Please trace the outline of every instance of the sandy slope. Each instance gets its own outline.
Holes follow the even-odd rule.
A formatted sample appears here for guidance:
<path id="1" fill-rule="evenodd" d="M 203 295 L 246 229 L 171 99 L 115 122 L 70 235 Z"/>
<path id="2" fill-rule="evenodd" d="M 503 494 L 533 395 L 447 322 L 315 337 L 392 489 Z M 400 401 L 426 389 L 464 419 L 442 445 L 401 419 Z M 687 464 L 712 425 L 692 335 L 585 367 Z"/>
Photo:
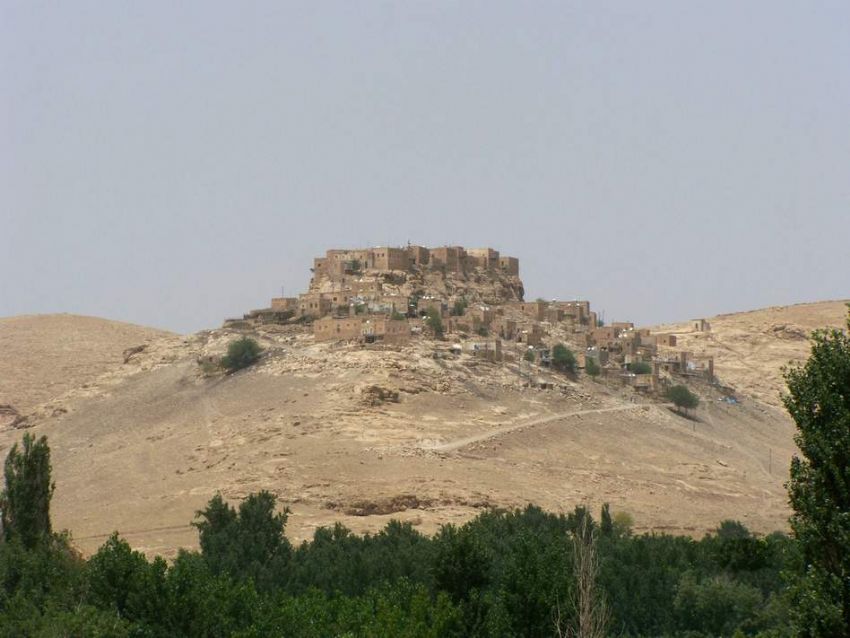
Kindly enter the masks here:
<path id="1" fill-rule="evenodd" d="M 222 352 L 235 333 L 219 330 L 183 338 L 168 336 L 153 341 L 146 352 L 51 400 L 54 410 L 35 410 L 33 432 L 50 436 L 57 486 L 54 509 L 56 527 L 71 529 L 83 551 L 94 551 L 115 528 L 139 548 L 172 556 L 178 546 L 195 546 L 197 533 L 188 525 L 193 515 L 217 490 L 233 500 L 260 489 L 273 490 L 293 511 L 288 532 L 295 539 L 309 537 L 317 526 L 340 521 L 356 530 L 375 530 L 393 517 L 411 521 L 427 532 L 448 521 L 464 521 L 489 506 L 515 507 L 531 502 L 558 511 L 586 502 L 596 510 L 604 501 L 635 516 L 637 528 L 701 534 L 725 518 L 738 518 L 762 533 L 785 526 L 788 512 L 783 484 L 793 449 L 791 424 L 780 411 L 747 399 L 737 406 L 725 405 L 710 387 L 697 387 L 704 400 L 695 422 L 674 414 L 664 405 L 646 403 L 627 390 L 588 381 L 573 383 L 563 380 L 554 390 L 521 389 L 516 368 L 451 355 L 428 340 L 397 351 L 313 343 L 311 337 L 297 330 L 258 333 L 268 355 L 258 367 L 229 377 L 204 377 L 197 361 L 200 356 Z M 372 386 L 399 391 L 399 402 L 373 401 Z M 0 455 L 21 435 L 19 431 L 0 432 Z"/>
<path id="2" fill-rule="evenodd" d="M 131 324 L 91 317 L 62 314 L 19 316 L 0 319 L 0 404 L 10 404 L 22 412 L 28 412 L 40 404 L 93 381 L 102 375 L 121 366 L 122 352 L 127 348 L 162 338 L 170 333 Z"/>

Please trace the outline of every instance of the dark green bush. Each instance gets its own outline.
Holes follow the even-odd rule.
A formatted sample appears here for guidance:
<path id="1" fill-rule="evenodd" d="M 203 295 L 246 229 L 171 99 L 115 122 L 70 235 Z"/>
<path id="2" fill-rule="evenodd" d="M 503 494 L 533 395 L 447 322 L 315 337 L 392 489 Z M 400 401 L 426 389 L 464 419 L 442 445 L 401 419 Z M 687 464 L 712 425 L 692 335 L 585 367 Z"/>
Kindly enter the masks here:
<path id="1" fill-rule="evenodd" d="M 684 408 L 687 410 L 696 408 L 699 403 L 699 398 L 684 385 L 674 385 L 667 390 L 666 397 L 676 406 L 677 410 Z"/>
<path id="2" fill-rule="evenodd" d="M 563 344 L 559 343 L 552 348 L 552 366 L 556 369 L 563 372 L 573 374 L 575 374 L 577 362 L 574 353 Z"/>
<path id="3" fill-rule="evenodd" d="M 649 362 L 639 361 L 638 362 L 634 362 L 628 365 L 628 369 L 635 374 L 650 374 L 652 371 L 652 366 Z"/>
<path id="4" fill-rule="evenodd" d="M 249 337 L 243 337 L 235 341 L 231 342 L 228 346 L 227 354 L 221 359 L 221 365 L 229 372 L 234 372 L 247 367 L 251 365 L 257 361 L 262 353 L 262 349 L 256 341 Z"/>

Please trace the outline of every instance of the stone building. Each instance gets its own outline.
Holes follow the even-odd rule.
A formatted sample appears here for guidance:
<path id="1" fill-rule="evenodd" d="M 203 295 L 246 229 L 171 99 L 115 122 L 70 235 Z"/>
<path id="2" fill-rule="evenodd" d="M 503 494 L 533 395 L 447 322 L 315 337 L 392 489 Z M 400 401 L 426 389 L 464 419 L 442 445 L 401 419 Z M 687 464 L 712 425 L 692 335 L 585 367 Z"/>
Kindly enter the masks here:
<path id="1" fill-rule="evenodd" d="M 408 252 L 406 248 L 377 247 L 368 251 L 368 256 L 367 260 L 369 268 L 377 270 L 408 270 L 410 262 Z"/>
<path id="2" fill-rule="evenodd" d="M 422 267 L 427 266 L 430 262 L 430 251 L 427 247 L 411 245 L 407 247 L 408 255 L 410 263 Z"/>
<path id="3" fill-rule="evenodd" d="M 677 339 L 676 335 L 672 334 L 656 334 L 656 343 L 661 346 L 675 347 L 677 344 Z"/>
<path id="4" fill-rule="evenodd" d="M 297 312 L 298 308 L 298 298 L 290 297 L 280 297 L 278 298 L 272 298 L 271 303 L 271 310 L 278 312 Z"/>
<path id="5" fill-rule="evenodd" d="M 366 318 L 363 324 L 362 332 L 364 340 L 368 343 L 380 341 L 392 344 L 402 344 L 409 341 L 411 334 L 410 325 L 406 319 L 393 319 L 387 316 L 371 316 Z"/>
<path id="6" fill-rule="evenodd" d="M 535 301 L 533 302 L 513 302 L 508 305 L 536 321 L 543 321 L 545 317 L 545 313 L 549 303 L 542 301 Z"/>
<path id="7" fill-rule="evenodd" d="M 496 270 L 499 266 L 499 262 L 500 256 L 498 251 L 490 248 L 479 248 L 477 249 L 467 249 L 467 265 L 469 265 L 487 270 Z"/>
<path id="8" fill-rule="evenodd" d="M 313 322 L 313 333 L 316 341 L 342 340 L 356 340 L 361 338 L 363 329 L 364 319 L 358 316 L 353 317 L 337 318 L 327 316 Z"/>
<path id="9" fill-rule="evenodd" d="M 519 261 L 516 257 L 502 256 L 499 259 L 499 268 L 506 274 L 512 276 L 519 276 Z"/>
<path id="10" fill-rule="evenodd" d="M 385 315 L 358 315 L 347 317 L 332 317 L 328 316 L 313 322 L 313 333 L 316 341 L 362 341 L 367 343 L 382 342 L 397 344 L 402 344 L 409 341 L 411 333 L 410 326 L 406 319 L 393 319 Z"/>
<path id="11" fill-rule="evenodd" d="M 299 317 L 308 317 L 319 318 L 324 316 L 332 311 L 333 306 L 331 301 L 319 293 L 305 293 L 300 296 L 298 300 L 297 313 Z"/>
<path id="12" fill-rule="evenodd" d="M 693 330 L 696 332 L 709 332 L 711 329 L 710 323 L 704 319 L 693 320 Z"/>
<path id="13" fill-rule="evenodd" d="M 461 273 L 465 272 L 466 256 L 466 251 L 461 246 L 445 246 L 443 247 L 431 249 L 430 254 L 431 265 L 436 268 L 444 268 L 446 272 Z"/>

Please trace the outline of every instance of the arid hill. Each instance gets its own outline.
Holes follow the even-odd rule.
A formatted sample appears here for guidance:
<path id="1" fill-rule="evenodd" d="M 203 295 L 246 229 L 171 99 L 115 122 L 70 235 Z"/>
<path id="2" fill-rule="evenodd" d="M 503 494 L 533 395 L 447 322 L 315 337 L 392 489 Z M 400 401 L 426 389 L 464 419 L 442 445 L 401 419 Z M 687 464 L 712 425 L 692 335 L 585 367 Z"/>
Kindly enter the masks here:
<path id="1" fill-rule="evenodd" d="M 710 330 L 705 332 L 694 331 L 694 321 L 666 325 L 652 329 L 678 335 L 678 348 L 691 351 L 698 355 L 714 355 L 718 373 L 722 380 L 740 391 L 769 405 L 781 406 L 780 394 L 785 388 L 781 369 L 787 363 L 805 361 L 810 351 L 809 336 L 815 329 L 828 327 L 841 328 L 846 327 L 847 301 L 829 301 L 780 307 L 772 307 L 746 312 L 719 315 L 709 318 Z"/>
<path id="2" fill-rule="evenodd" d="M 171 555 L 179 546 L 195 546 L 197 533 L 188 525 L 193 515 L 216 491 L 233 500 L 260 489 L 269 489 L 293 509 L 288 532 L 295 539 L 309 537 L 317 526 L 339 521 L 358 531 L 378 529 L 391 518 L 410 520 L 428 533 L 444 522 L 466 520 L 484 508 L 521 506 L 530 501 L 554 510 L 567 510 L 582 502 L 597 508 L 604 502 L 635 517 L 636 528 L 700 535 L 725 518 L 737 518 L 761 533 L 785 528 L 788 513 L 783 485 L 793 448 L 793 426 L 783 412 L 740 393 L 738 405 L 722 401 L 723 393 L 707 384 L 694 385 L 703 402 L 691 419 L 618 385 L 584 379 L 573 381 L 539 368 L 530 374 L 552 381 L 551 389 L 522 387 L 530 367 L 494 363 L 450 352 L 450 343 L 420 340 L 403 347 L 315 343 L 305 328 L 269 326 L 254 333 L 267 351 L 259 365 L 230 376 L 210 375 L 199 362 L 222 352 L 239 333 L 224 329 L 180 337 L 100 320 L 90 320 L 115 328 L 113 345 L 90 358 L 86 371 L 46 394 L 48 401 L 29 411 L 31 431 L 50 436 L 57 484 L 54 506 L 56 527 L 71 529 L 83 551 L 94 551 L 115 528 L 145 551 Z M 49 331 L 12 368 L 50 370 L 57 342 L 69 362 L 92 349 L 82 330 L 77 338 L 63 341 Z M 781 330 L 758 332 L 762 352 L 778 352 L 773 358 L 751 358 L 749 365 L 773 376 L 787 338 Z M 714 347 L 723 349 L 725 334 L 743 337 L 730 329 L 757 316 L 783 317 L 777 309 L 712 319 Z M 790 308 L 795 326 L 811 328 L 841 304 L 812 304 Z M 0 339 L 8 340 L 12 330 L 34 336 L 41 317 L 0 321 Z M 30 405 L 39 398 L 30 384 L 6 384 L 7 402 Z M 718 356 L 717 374 L 743 389 L 735 368 Z M 0 455 L 21 436 L 21 430 L 0 431 Z M 123 362 L 124 349 L 146 343 L 146 348 Z M 805 357 L 805 341 L 794 339 L 796 358 Z"/>
<path id="3" fill-rule="evenodd" d="M 0 318 L 0 406 L 8 406 L 5 412 L 8 418 L 14 413 L 26 414 L 70 391 L 84 391 L 87 385 L 102 376 L 119 369 L 123 361 L 123 353 L 126 349 L 175 336 L 167 332 L 125 323 L 92 317 L 63 314 Z M 4 423 L 2 411 L 0 413 L 0 427 Z"/>

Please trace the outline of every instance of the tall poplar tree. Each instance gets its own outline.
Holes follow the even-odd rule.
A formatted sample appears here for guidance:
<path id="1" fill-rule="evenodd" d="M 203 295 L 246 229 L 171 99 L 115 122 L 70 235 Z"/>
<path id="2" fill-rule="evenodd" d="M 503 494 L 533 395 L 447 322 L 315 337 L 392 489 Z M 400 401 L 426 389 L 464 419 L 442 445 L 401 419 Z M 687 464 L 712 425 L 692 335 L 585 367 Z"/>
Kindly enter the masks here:
<path id="1" fill-rule="evenodd" d="M 792 459 L 788 490 L 793 513 L 791 523 L 794 534 L 800 543 L 804 562 L 804 572 L 794 588 L 794 614 L 796 635 L 811 637 L 850 638 L 850 313 L 848 313 L 848 330 L 820 330 L 813 333 L 811 355 L 805 364 L 784 371 L 789 393 L 782 400 L 798 428 L 795 440 L 803 456 Z"/>
<path id="2" fill-rule="evenodd" d="M 21 449 L 16 442 L 12 447 L 6 459 L 4 467 L 5 488 L 0 496 L 0 519 L 2 523 L 3 535 L 7 541 L 16 536 L 27 547 L 31 548 L 49 537 L 52 532 L 49 511 L 50 503 L 55 487 L 51 480 L 50 450 L 44 435 L 37 442 L 31 434 L 25 433 Z"/>

